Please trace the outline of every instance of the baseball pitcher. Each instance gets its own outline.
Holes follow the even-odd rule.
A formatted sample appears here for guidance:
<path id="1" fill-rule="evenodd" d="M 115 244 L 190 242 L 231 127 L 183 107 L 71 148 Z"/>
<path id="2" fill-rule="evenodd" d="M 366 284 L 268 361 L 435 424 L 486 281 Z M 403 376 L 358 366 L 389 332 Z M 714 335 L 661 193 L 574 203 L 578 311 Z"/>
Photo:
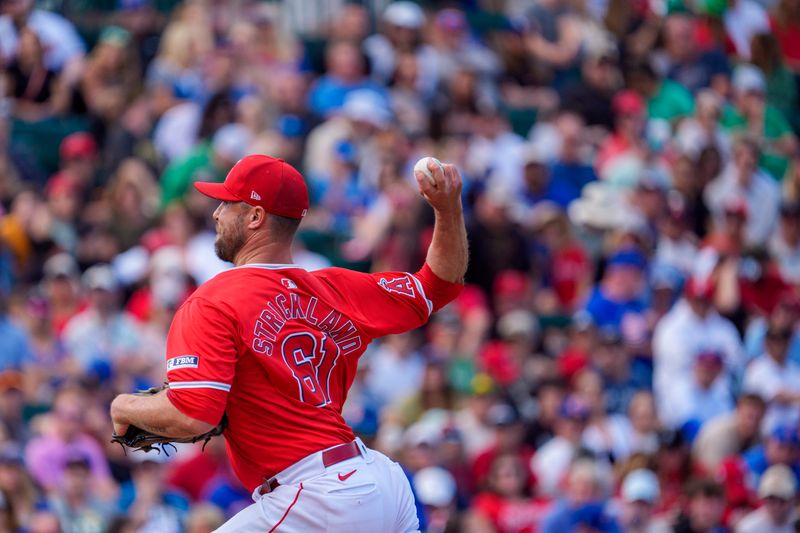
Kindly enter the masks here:
<path id="1" fill-rule="evenodd" d="M 366 274 L 333 267 L 310 273 L 292 264 L 291 249 L 294 235 L 308 208 L 308 194 L 302 175 L 285 161 L 257 154 L 238 161 L 223 183 L 195 183 L 200 192 L 221 202 L 215 212 L 217 256 L 236 265 L 199 287 L 177 311 L 168 334 L 166 360 L 168 387 L 155 395 L 120 394 L 110 406 L 116 436 L 137 430 L 176 439 L 189 439 L 212 432 L 225 417 L 227 424 L 224 434 L 228 455 L 239 480 L 252 491 L 253 503 L 216 531 L 225 532 L 305 532 L 314 531 L 405 532 L 419 530 L 413 498 L 407 478 L 397 464 L 361 443 L 340 414 L 360 358 L 372 339 L 417 328 L 459 293 L 467 264 L 467 244 L 460 197 L 462 183 L 455 166 L 428 162 L 433 181 L 418 170 L 414 173 L 420 192 L 435 211 L 435 228 L 425 263 L 417 273 L 393 272 Z"/>

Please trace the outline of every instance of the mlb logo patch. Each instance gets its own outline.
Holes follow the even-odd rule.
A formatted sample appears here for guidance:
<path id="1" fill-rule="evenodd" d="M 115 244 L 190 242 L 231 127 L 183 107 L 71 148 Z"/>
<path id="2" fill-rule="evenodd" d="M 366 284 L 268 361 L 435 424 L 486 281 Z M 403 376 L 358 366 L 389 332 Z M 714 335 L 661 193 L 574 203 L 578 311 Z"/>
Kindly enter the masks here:
<path id="1" fill-rule="evenodd" d="M 199 357 L 195 355 L 184 355 L 180 356 L 174 357 L 167 360 L 167 372 L 174 370 L 185 368 L 198 368 L 199 364 Z"/>
<path id="2" fill-rule="evenodd" d="M 281 281 L 282 285 L 289 289 L 296 289 L 297 285 L 291 280 L 287 278 L 282 278 Z"/>

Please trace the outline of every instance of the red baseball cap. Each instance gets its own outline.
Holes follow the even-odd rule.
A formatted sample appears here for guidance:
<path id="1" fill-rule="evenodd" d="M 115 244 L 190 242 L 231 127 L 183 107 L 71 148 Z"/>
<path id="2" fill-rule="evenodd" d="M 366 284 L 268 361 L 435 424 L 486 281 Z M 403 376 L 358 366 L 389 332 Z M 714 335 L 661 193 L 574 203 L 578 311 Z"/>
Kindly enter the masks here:
<path id="1" fill-rule="evenodd" d="M 241 201 L 254 206 L 261 206 L 268 213 L 289 218 L 300 219 L 306 214 L 309 206 L 308 191 L 302 175 L 294 168 L 283 160 L 263 155 L 249 155 L 237 162 L 227 175 L 224 183 L 195 182 L 194 187 L 203 194 L 218 200 L 236 202 Z"/>
<path id="2" fill-rule="evenodd" d="M 65 137 L 62 141 L 59 147 L 59 152 L 60 158 L 64 160 L 87 157 L 94 157 L 98 152 L 98 147 L 96 142 L 92 136 L 85 132 L 76 132 Z"/>
<path id="3" fill-rule="evenodd" d="M 686 282 L 685 287 L 685 292 L 686 296 L 693 299 L 706 300 L 713 298 L 716 287 L 713 280 L 700 278 L 692 275 Z"/>
<path id="4" fill-rule="evenodd" d="M 631 90 L 623 90 L 614 96 L 612 105 L 615 112 L 621 115 L 637 115 L 645 111 L 645 102 L 639 94 Z"/>

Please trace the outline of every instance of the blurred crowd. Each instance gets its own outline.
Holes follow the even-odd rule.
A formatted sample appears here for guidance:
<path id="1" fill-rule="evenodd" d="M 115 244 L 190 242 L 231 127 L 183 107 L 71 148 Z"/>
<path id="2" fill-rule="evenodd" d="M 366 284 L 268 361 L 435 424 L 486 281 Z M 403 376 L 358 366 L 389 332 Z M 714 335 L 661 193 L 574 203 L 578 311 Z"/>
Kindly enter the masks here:
<path id="1" fill-rule="evenodd" d="M 422 265 L 434 216 L 419 196 L 410 168 L 428 154 L 457 165 L 463 177 L 471 257 L 464 293 L 420 330 L 376 342 L 363 357 L 343 415 L 366 442 L 401 462 L 413 484 L 423 532 L 578 533 L 787 533 L 800 531 L 800 327 L 800 0 L 476 0 L 454 1 L 238 0 L 44 2 L 3 0 L 0 9 L 0 533 L 209 532 L 249 503 L 252 487 L 242 487 L 229 469 L 222 439 L 164 454 L 127 454 L 110 444 L 109 402 L 115 394 L 159 384 L 164 380 L 165 337 L 174 311 L 193 289 L 228 267 L 213 255 L 213 202 L 193 190 L 192 181 L 221 181 L 237 159 L 254 152 L 282 157 L 307 178 L 313 205 L 302 226 L 294 256 L 302 267 L 414 271 Z"/>

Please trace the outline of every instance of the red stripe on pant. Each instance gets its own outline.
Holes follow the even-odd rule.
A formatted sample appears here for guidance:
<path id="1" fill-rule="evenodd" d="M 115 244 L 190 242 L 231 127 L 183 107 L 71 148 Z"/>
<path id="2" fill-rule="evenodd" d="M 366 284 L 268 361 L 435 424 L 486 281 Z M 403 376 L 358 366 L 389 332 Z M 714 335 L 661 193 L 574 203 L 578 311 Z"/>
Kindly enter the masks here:
<path id="1" fill-rule="evenodd" d="M 301 482 L 299 488 L 292 502 L 286 510 L 284 514 L 278 522 L 270 529 L 268 533 L 273 533 L 278 527 L 286 518 L 291 510 L 298 500 L 300 494 L 303 489 L 303 485 Z"/>

